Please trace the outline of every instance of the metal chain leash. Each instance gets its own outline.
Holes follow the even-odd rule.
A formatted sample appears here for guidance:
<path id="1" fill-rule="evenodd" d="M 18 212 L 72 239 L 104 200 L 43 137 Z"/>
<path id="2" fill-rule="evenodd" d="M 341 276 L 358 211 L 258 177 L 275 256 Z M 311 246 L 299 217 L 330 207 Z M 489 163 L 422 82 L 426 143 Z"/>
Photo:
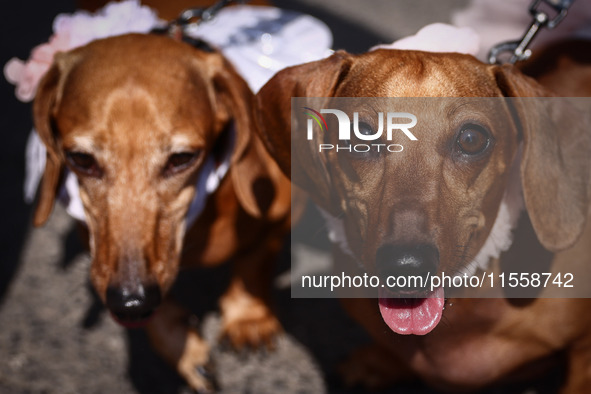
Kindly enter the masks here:
<path id="1" fill-rule="evenodd" d="M 234 3 L 237 4 L 244 4 L 249 0 L 219 0 L 211 6 L 206 8 L 190 8 L 183 11 L 181 13 L 177 19 L 169 23 L 168 28 L 169 35 L 173 37 L 178 37 L 183 36 L 186 30 L 199 26 L 201 23 L 211 21 L 221 9 Z"/>
<path id="2" fill-rule="evenodd" d="M 531 55 L 531 50 L 527 48 L 541 28 L 554 29 L 566 16 L 569 8 L 575 0 L 535 0 L 530 4 L 529 11 L 532 16 L 533 20 L 526 32 L 520 40 L 503 42 L 493 47 L 489 53 L 488 58 L 490 64 L 503 63 L 500 59 L 502 55 L 508 55 L 511 57 L 505 62 L 513 64 L 519 61 L 527 60 Z M 547 12 L 541 10 L 543 4 L 552 10 L 556 13 L 552 19 Z"/>

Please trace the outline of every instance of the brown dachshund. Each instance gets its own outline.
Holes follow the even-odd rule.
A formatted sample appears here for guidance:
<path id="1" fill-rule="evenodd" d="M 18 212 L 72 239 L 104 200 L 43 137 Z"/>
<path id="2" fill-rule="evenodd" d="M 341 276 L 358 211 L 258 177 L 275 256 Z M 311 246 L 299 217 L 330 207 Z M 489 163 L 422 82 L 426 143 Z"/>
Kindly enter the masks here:
<path id="1" fill-rule="evenodd" d="M 591 135 L 579 113 L 564 102 L 505 98 L 552 96 L 550 92 L 511 66 L 486 65 L 468 55 L 389 50 L 377 50 L 357 56 L 340 51 L 324 60 L 285 69 L 274 76 L 257 95 L 257 123 L 266 146 L 293 183 L 302 187 L 326 214 L 335 242 L 335 262 L 350 266 L 351 272 L 375 274 L 396 268 L 405 269 L 417 275 L 463 272 L 495 233 L 494 226 L 508 191 L 517 187 L 517 197 L 523 196 L 525 211 L 515 229 L 513 246 L 499 258 L 490 255 L 485 261 L 488 272 L 498 272 L 526 261 L 546 262 L 550 268 L 566 271 L 591 266 L 591 226 L 587 220 L 590 194 Z M 376 298 L 343 298 L 344 307 L 373 337 L 377 345 L 358 351 L 342 368 L 347 382 L 379 386 L 401 379 L 419 377 L 440 389 L 471 390 L 515 378 L 528 378 L 564 355 L 568 366 L 562 393 L 584 393 L 591 387 L 591 299 L 548 298 L 552 291 L 543 290 L 536 299 L 484 298 L 449 298 L 439 287 L 428 294 L 422 289 L 409 299 L 415 289 L 404 289 L 393 296 L 387 290 L 373 293 Z M 319 142 L 332 142 L 332 137 L 319 133 L 309 140 L 294 138 L 299 120 L 291 121 L 290 97 L 325 97 L 328 104 L 332 97 L 449 97 L 437 105 L 426 100 L 408 106 L 410 112 L 430 121 L 419 123 L 411 130 L 420 140 L 404 145 L 404 152 L 345 160 L 333 150 L 319 153 Z M 579 95 L 591 72 L 586 65 L 574 64 L 568 86 L 577 86 Z M 497 97 L 484 106 L 469 97 Z M 591 93 L 587 82 L 586 95 Z"/>
<path id="2" fill-rule="evenodd" d="M 229 287 L 220 301 L 224 334 L 234 346 L 267 344 L 282 328 L 269 307 L 269 283 L 274 259 L 279 251 L 290 225 L 290 183 L 267 153 L 253 129 L 251 111 L 253 96 L 247 85 L 220 53 L 203 51 L 164 36 L 132 34 L 96 41 L 67 53 L 58 54 L 53 65 L 40 84 L 34 105 L 35 125 L 47 150 L 47 163 L 33 223 L 42 225 L 50 214 L 65 171 L 71 171 L 76 175 L 84 208 L 92 258 L 91 279 L 95 289 L 113 316 L 124 325 L 145 325 L 155 349 L 173 365 L 194 389 L 205 391 L 212 388 L 202 372 L 209 359 L 208 346 L 188 324 L 189 312 L 165 298 L 181 267 L 218 265 L 233 259 L 234 273 Z M 205 169 L 215 172 L 223 166 L 229 166 L 216 188 L 209 191 L 198 186 Z M 202 206 L 201 213 L 191 220 L 186 216 L 197 200 Z"/>

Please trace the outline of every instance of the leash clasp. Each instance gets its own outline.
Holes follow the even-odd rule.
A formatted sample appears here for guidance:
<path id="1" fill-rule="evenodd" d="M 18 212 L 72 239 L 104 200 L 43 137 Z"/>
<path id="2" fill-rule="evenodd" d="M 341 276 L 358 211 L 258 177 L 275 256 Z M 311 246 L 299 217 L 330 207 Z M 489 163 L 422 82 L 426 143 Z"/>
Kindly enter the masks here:
<path id="1" fill-rule="evenodd" d="M 248 0 L 219 0 L 211 6 L 207 8 L 190 8 L 182 11 L 178 18 L 169 24 L 169 35 L 174 36 L 178 35 L 180 30 L 183 34 L 185 30 L 199 26 L 201 23 L 211 21 L 221 9 L 233 3 L 242 4 Z"/>
<path id="2" fill-rule="evenodd" d="M 508 63 L 513 64 L 519 61 L 527 60 L 531 55 L 531 50 L 527 48 L 540 29 L 544 27 L 552 29 L 558 25 L 566 16 L 569 8 L 575 0 L 535 0 L 530 4 L 529 11 L 533 18 L 532 22 L 527 30 L 520 40 L 503 42 L 493 47 L 490 51 L 488 57 L 489 63 L 494 64 L 498 64 L 503 62 L 500 58 L 506 53 L 510 55 L 509 59 L 504 62 Z M 549 14 L 541 9 L 542 4 L 551 9 L 557 14 L 551 18 Z"/>
<path id="3" fill-rule="evenodd" d="M 207 52 L 214 52 L 214 49 L 206 42 L 201 39 L 190 34 L 188 32 L 197 28 L 201 23 L 211 21 L 221 9 L 233 3 L 242 4 L 249 0 L 219 0 L 211 6 L 207 8 L 192 8 L 183 10 L 179 16 L 164 26 L 152 30 L 152 33 L 167 35 L 175 40 L 185 42 L 195 47 Z"/>

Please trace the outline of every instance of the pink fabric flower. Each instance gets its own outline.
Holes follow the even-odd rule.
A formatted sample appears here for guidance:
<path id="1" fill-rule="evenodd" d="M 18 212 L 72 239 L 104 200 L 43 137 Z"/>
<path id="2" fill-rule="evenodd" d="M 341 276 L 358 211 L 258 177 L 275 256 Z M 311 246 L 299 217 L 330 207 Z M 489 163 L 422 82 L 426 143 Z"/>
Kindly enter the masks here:
<path id="1" fill-rule="evenodd" d="M 86 44 L 93 40 L 132 32 L 145 33 L 161 23 L 155 12 L 148 7 L 141 6 L 138 0 L 128 0 L 126 1 L 109 3 L 102 9 L 93 14 L 82 11 L 70 15 L 66 14 L 61 14 L 56 17 L 53 24 L 53 34 L 48 43 L 42 44 L 34 48 L 31 53 L 30 59 L 26 62 L 16 58 L 9 59 L 4 68 L 5 79 L 16 86 L 15 95 L 20 101 L 27 102 L 31 101 L 35 96 L 38 84 L 53 62 L 55 53 L 72 49 Z"/>
<path id="2" fill-rule="evenodd" d="M 64 51 L 69 49 L 69 33 L 63 33 L 60 35 L 53 35 L 48 43 L 42 44 L 36 47 L 32 50 L 30 59 L 26 62 L 16 58 L 10 59 L 4 67 L 4 75 L 9 82 L 17 86 L 15 93 L 16 97 L 21 101 L 26 102 L 30 101 L 34 98 L 39 82 L 51 65 L 53 61 L 54 54 L 59 51 Z"/>

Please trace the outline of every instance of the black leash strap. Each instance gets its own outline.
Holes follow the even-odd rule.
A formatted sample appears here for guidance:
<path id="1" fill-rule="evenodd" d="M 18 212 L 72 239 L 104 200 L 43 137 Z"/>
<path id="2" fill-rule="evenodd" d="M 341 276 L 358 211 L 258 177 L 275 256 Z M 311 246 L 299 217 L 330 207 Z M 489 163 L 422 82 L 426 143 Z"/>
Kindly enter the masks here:
<path id="1" fill-rule="evenodd" d="M 533 18 L 533 20 L 526 32 L 520 40 L 503 42 L 493 47 L 489 53 L 488 57 L 489 63 L 493 64 L 508 63 L 513 64 L 519 61 L 527 60 L 531 55 L 531 50 L 527 48 L 541 28 L 554 29 L 566 16 L 569 8 L 575 0 L 535 0 L 530 4 L 529 11 Z M 548 12 L 542 10 L 542 7 L 551 10 L 554 14 L 553 18 Z M 504 61 L 500 58 L 509 56 L 508 60 Z"/>

